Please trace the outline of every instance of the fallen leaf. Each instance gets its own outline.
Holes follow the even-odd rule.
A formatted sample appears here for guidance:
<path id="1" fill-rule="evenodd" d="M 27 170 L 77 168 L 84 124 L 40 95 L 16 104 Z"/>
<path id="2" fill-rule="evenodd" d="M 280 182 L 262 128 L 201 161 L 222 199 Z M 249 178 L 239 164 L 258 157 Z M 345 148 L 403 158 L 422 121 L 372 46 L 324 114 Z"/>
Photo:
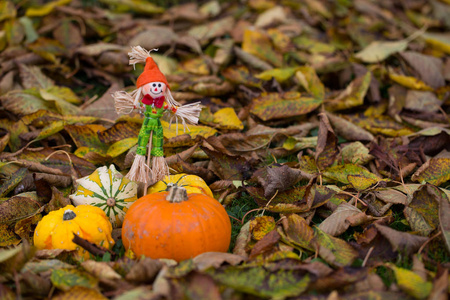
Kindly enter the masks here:
<path id="1" fill-rule="evenodd" d="M 252 238 L 253 239 L 257 241 L 261 240 L 262 238 L 270 232 L 274 230 L 276 226 L 274 218 L 269 216 L 259 216 L 261 217 L 256 217 L 250 221 L 250 226 L 249 230 Z"/>
<path id="2" fill-rule="evenodd" d="M 52 271 L 50 278 L 54 286 L 64 291 L 67 291 L 76 286 L 88 288 L 93 288 L 97 287 L 98 279 L 97 279 L 85 272 L 74 269 L 57 269 Z"/>
<path id="3" fill-rule="evenodd" d="M 422 80 L 430 86 L 435 89 L 445 85 L 445 80 L 442 75 L 441 71 L 442 67 L 442 63 L 439 59 L 432 56 L 426 55 L 417 52 L 407 51 L 405 52 L 401 52 L 400 55 L 419 75 Z"/>
<path id="4" fill-rule="evenodd" d="M 450 180 L 450 158 L 431 158 L 416 171 L 412 176 L 412 180 L 418 182 L 427 182 L 438 186 L 447 181 Z"/>
<path id="5" fill-rule="evenodd" d="M 309 97 L 302 97 L 298 92 L 288 92 L 283 95 L 272 93 L 256 98 L 252 102 L 252 106 L 250 112 L 264 121 L 298 116 L 306 114 L 316 109 L 322 102 L 322 100 Z"/>
<path id="6" fill-rule="evenodd" d="M 242 45 L 242 50 L 251 54 L 271 64 L 276 67 L 282 67 L 282 57 L 280 53 L 276 52 L 273 48 L 270 40 L 268 36 L 262 32 L 257 30 L 246 29 L 244 33 L 244 37 Z"/>
<path id="7" fill-rule="evenodd" d="M 317 99 L 323 100 L 325 96 L 325 88 L 323 84 L 316 73 L 315 69 L 309 66 L 303 66 L 296 68 L 296 72 L 295 75 L 304 89 L 312 95 Z"/>
<path id="8" fill-rule="evenodd" d="M 320 120 L 319 126 L 318 139 L 315 158 L 318 169 L 321 170 L 325 169 L 333 164 L 338 153 L 337 141 L 337 137 L 332 129 L 326 114 L 320 112 L 319 116 Z"/>
<path id="9" fill-rule="evenodd" d="M 226 286 L 231 287 L 238 291 L 248 293 L 256 296 L 274 298 L 272 297 L 283 298 L 300 294 L 306 290 L 310 281 L 309 275 L 305 275 L 298 271 L 286 269 L 281 269 L 273 271 L 270 271 L 263 267 L 249 267 L 229 266 L 214 270 L 208 270 L 207 273 L 216 281 Z"/>
<path id="10" fill-rule="evenodd" d="M 333 237 L 327 234 L 317 227 L 314 227 L 314 240 L 317 243 L 319 256 L 325 260 L 329 264 L 340 267 L 351 265 L 354 260 L 358 257 L 357 251 L 349 244 L 343 240 L 338 238 Z"/>
<path id="11" fill-rule="evenodd" d="M 337 236 L 345 232 L 350 225 L 346 220 L 347 218 L 355 215 L 361 213 L 361 211 L 353 205 L 346 203 L 342 203 L 334 210 L 332 214 L 328 217 L 318 226 L 323 232 L 332 236 Z"/>
<path id="12" fill-rule="evenodd" d="M 361 76 L 357 78 L 350 83 L 345 90 L 340 93 L 337 97 L 330 99 L 326 99 L 324 103 L 328 111 L 334 111 L 346 109 L 362 105 L 370 84 L 372 77 L 371 72 L 367 72 L 364 76 Z"/>
<path id="13" fill-rule="evenodd" d="M 427 297 L 431 292 L 433 286 L 432 283 L 424 280 L 418 275 L 412 271 L 402 268 L 397 267 L 389 263 L 389 267 L 394 271 L 398 286 L 404 291 L 408 294 L 412 296 L 417 299 L 423 299 Z"/>
<path id="14" fill-rule="evenodd" d="M 347 145 L 342 148 L 340 152 L 342 159 L 343 157 L 344 163 L 349 163 L 353 164 L 364 165 L 366 164 L 374 158 L 373 156 L 369 154 L 369 149 L 360 142 L 358 141 L 359 142 L 354 142 Z"/>
<path id="15" fill-rule="evenodd" d="M 292 214 L 287 217 L 287 227 L 282 231 L 278 231 L 282 237 L 282 241 L 300 250 L 308 250 L 314 252 L 316 251 L 318 246 L 314 238 L 314 230 L 306 223 L 305 219 L 295 214 Z"/>
<path id="16" fill-rule="evenodd" d="M 213 118 L 213 122 L 218 125 L 221 129 L 234 130 L 240 130 L 244 129 L 244 125 L 243 124 L 236 114 L 235 110 L 233 108 L 229 107 L 221 109 L 214 113 Z"/>
<path id="17" fill-rule="evenodd" d="M 100 280 L 105 280 L 103 279 L 110 280 L 121 279 L 122 277 L 110 267 L 107 263 L 103 262 L 99 262 L 92 260 L 88 260 L 83 262 L 82 261 L 81 265 L 85 270 Z"/>
<path id="18" fill-rule="evenodd" d="M 337 181 L 345 184 L 349 184 L 350 182 L 348 177 L 349 175 L 354 176 L 362 176 L 361 179 L 372 182 L 376 181 L 377 182 L 381 180 L 374 174 L 368 171 L 364 167 L 354 164 L 345 164 L 343 165 L 338 165 L 330 167 L 324 170 L 323 173 L 324 176 Z"/>
<path id="19" fill-rule="evenodd" d="M 393 251 L 398 252 L 415 253 L 428 239 L 424 237 L 408 233 L 395 230 L 387 226 L 375 223 L 374 225 L 381 235 L 385 237 L 390 243 Z"/>
<path id="20" fill-rule="evenodd" d="M 217 252 L 206 252 L 201 254 L 200 254 L 193 258 L 193 261 L 199 271 L 203 271 L 211 267 L 218 268 L 225 263 L 232 265 L 238 265 L 245 260 L 245 257 L 236 254 Z"/>
<path id="21" fill-rule="evenodd" d="M 87 287 L 81 286 L 75 286 L 65 291 L 64 292 L 53 297 L 51 298 L 58 300 L 63 300 L 73 298 L 84 299 L 101 300 L 105 300 L 109 298 L 104 297 L 100 292 L 95 289 Z"/>
<path id="22" fill-rule="evenodd" d="M 269 70 L 267 70 L 263 72 L 256 75 L 255 76 L 256 78 L 268 81 L 272 79 L 273 78 L 280 83 L 282 83 L 288 80 L 294 75 L 297 70 L 298 69 L 294 67 L 292 68 L 276 68 Z"/>
<path id="23" fill-rule="evenodd" d="M 355 57 L 367 63 L 375 63 L 380 62 L 384 60 L 391 55 L 403 51 L 407 48 L 408 44 L 408 40 L 401 40 L 399 41 L 387 42 L 379 41 L 375 41 L 370 44 L 362 50 L 354 55 Z"/>
<path id="24" fill-rule="evenodd" d="M 337 116 L 327 112 L 327 115 L 334 129 L 338 135 L 343 137 L 348 140 L 353 141 L 371 141 L 375 139 L 375 138 L 372 134 L 361 127 L 356 125 L 352 122 L 347 120 L 343 117 Z"/>

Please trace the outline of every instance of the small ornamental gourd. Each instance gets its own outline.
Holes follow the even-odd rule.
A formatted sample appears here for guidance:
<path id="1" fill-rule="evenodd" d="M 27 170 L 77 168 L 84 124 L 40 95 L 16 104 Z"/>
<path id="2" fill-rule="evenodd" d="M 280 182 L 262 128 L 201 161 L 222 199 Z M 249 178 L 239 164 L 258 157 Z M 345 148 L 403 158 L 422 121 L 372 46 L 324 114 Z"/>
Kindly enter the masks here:
<path id="1" fill-rule="evenodd" d="M 199 193 L 207 195 L 213 198 L 213 194 L 210 189 L 206 183 L 201 177 L 194 175 L 183 174 L 179 174 L 166 176 L 163 180 L 159 181 L 152 186 L 147 189 L 147 194 L 151 194 L 159 192 L 167 191 L 170 186 L 175 186 L 184 187 L 188 194 Z"/>
<path id="2" fill-rule="evenodd" d="M 179 261 L 191 258 L 205 252 L 227 252 L 231 238 L 231 224 L 227 213 L 223 206 L 215 199 L 203 194 L 187 194 L 186 188 L 174 186 L 169 188 L 168 192 L 149 194 L 137 200 L 130 208 L 125 217 L 122 229 L 122 239 L 125 249 L 132 250 L 137 257 L 144 255 L 153 259 L 162 258 L 172 259 Z"/>
<path id="3" fill-rule="evenodd" d="M 112 226 L 103 210 L 97 207 L 89 205 L 80 205 L 76 207 L 68 205 L 43 217 L 36 227 L 34 235 L 34 245 L 39 249 L 57 249 L 78 250 L 78 254 L 85 259 L 89 259 L 89 253 L 79 246 L 72 242 L 74 234 L 91 242 L 109 249 L 114 245 L 114 241 L 111 236 Z"/>
<path id="4" fill-rule="evenodd" d="M 77 189 L 75 193 L 69 196 L 75 206 L 87 204 L 99 207 L 104 211 L 109 218 L 113 228 L 117 228 L 121 227 L 125 213 L 133 202 L 137 200 L 137 183 L 133 182 L 126 178 L 119 172 L 115 169 L 114 165 L 110 165 L 109 169 L 105 166 L 99 168 L 90 175 L 77 180 Z"/>

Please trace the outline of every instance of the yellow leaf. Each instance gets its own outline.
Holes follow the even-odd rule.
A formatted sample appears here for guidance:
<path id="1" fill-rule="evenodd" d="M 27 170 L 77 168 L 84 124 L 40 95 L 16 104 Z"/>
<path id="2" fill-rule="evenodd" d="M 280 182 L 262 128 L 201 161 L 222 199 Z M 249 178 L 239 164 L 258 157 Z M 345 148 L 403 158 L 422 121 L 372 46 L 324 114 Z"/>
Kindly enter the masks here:
<path id="1" fill-rule="evenodd" d="M 276 228 L 276 226 L 274 218 L 270 216 L 260 216 L 262 217 L 257 217 L 254 219 L 250 221 L 250 232 L 252 236 L 252 238 L 258 241 L 262 239 L 265 235 Z"/>
<path id="2" fill-rule="evenodd" d="M 200 136 L 204 138 L 206 138 L 213 135 L 217 133 L 217 130 L 213 128 L 207 126 L 197 125 L 188 125 L 189 130 L 183 131 L 182 125 L 179 125 L 178 134 L 177 133 L 176 124 L 172 124 L 172 125 L 169 129 L 169 123 L 165 121 L 162 120 L 161 123 L 163 127 L 164 133 L 164 137 L 168 139 L 173 138 L 177 136 L 182 134 L 186 134 L 190 135 L 192 139 L 194 139 L 198 136 Z"/>
<path id="3" fill-rule="evenodd" d="M 81 104 L 82 102 L 78 97 L 70 88 L 57 86 L 51 86 L 51 87 L 44 89 L 40 89 L 40 93 L 43 99 L 48 100 L 62 101 L 63 100 L 73 104 Z"/>
<path id="4" fill-rule="evenodd" d="M 181 65 L 181 67 L 188 72 L 197 75 L 209 75 L 210 73 L 208 65 L 204 59 L 200 57 L 191 59 L 184 61 Z"/>
<path id="5" fill-rule="evenodd" d="M 260 31 L 252 30 L 247 29 L 244 33 L 242 48 L 244 51 L 254 55 L 259 58 L 264 60 L 270 63 L 275 66 L 280 67 L 283 61 L 282 59 L 282 55 L 274 50 L 269 37 Z"/>
<path id="6" fill-rule="evenodd" d="M 112 157 L 116 157 L 128 150 L 132 147 L 138 142 L 138 138 L 137 137 L 133 137 L 131 138 L 127 138 L 116 142 L 109 147 L 106 153 L 108 155 Z"/>
<path id="7" fill-rule="evenodd" d="M 297 69 L 296 67 L 292 68 L 276 68 L 262 72 L 262 73 L 255 75 L 255 77 L 264 80 L 270 80 L 273 78 L 280 83 L 284 82 L 291 78 L 293 76 Z"/>
<path id="8" fill-rule="evenodd" d="M 101 300 L 105 300 L 109 298 L 104 297 L 101 293 L 94 289 L 89 288 L 80 286 L 74 286 L 69 290 L 54 297 L 51 299 L 60 300 L 77 300 L 82 299 Z"/>
<path id="9" fill-rule="evenodd" d="M 447 32 L 447 34 L 431 33 L 424 33 L 423 36 L 426 42 L 427 43 L 433 47 L 439 50 L 448 54 L 450 54 L 450 36 Z"/>
<path id="10" fill-rule="evenodd" d="M 270 93 L 253 99 L 250 112 L 264 121 L 298 116 L 309 113 L 322 104 L 322 100 L 311 97 L 301 97 L 301 94 L 297 92 L 287 92 L 282 95 L 275 93 Z"/>
<path id="11" fill-rule="evenodd" d="M 377 182 L 381 179 L 374 174 L 369 171 L 363 167 L 355 164 L 345 164 L 343 165 L 338 165 L 327 168 L 323 173 L 324 176 L 329 178 L 340 182 L 345 184 L 349 184 L 351 180 L 358 186 L 362 186 L 362 184 L 358 182 L 358 178 L 354 176 L 361 176 L 364 180 L 372 182 Z M 349 175 L 351 178 L 349 180 Z"/>
<path id="12" fill-rule="evenodd" d="M 63 6 L 69 4 L 73 0 L 57 0 L 59 1 L 50 2 L 43 5 L 37 6 L 39 7 L 31 8 L 27 9 L 25 15 L 29 17 L 42 17 L 47 15 L 51 13 L 55 8 L 59 6 Z"/>
<path id="13" fill-rule="evenodd" d="M 362 105 L 364 101 L 364 98 L 369 88 L 372 77 L 371 73 L 367 72 L 366 74 L 353 80 L 347 87 L 346 89 L 333 99 L 329 99 L 325 101 L 326 108 L 330 111 L 342 110 Z"/>
<path id="14" fill-rule="evenodd" d="M 241 121 L 236 114 L 236 113 L 233 108 L 229 107 L 218 110 L 215 114 L 214 112 L 214 118 L 213 122 L 217 124 L 223 129 L 237 130 L 241 130 L 245 127 Z"/>
<path id="15" fill-rule="evenodd" d="M 399 84 L 412 89 L 426 91 L 433 91 L 433 88 L 432 88 L 422 81 L 414 77 L 395 74 L 390 72 L 388 74 L 390 79 Z"/>
<path id="16" fill-rule="evenodd" d="M 417 274 L 412 271 L 394 266 L 394 265 L 390 264 L 391 269 L 394 271 L 398 286 L 405 292 L 410 295 L 417 299 L 425 299 L 431 292 L 433 285 L 431 282 L 425 281 Z"/>
<path id="17" fill-rule="evenodd" d="M 347 178 L 350 184 L 358 191 L 362 191 L 376 184 L 379 180 L 374 178 L 365 176 L 360 174 L 348 174 Z"/>
<path id="18" fill-rule="evenodd" d="M 305 90 L 315 97 L 315 98 L 323 100 L 325 93 L 325 89 L 323 84 L 320 80 L 315 71 L 315 69 L 309 66 L 301 66 L 303 67 L 298 67 L 295 76 L 299 80 L 301 85 L 305 88 Z"/>
<path id="19" fill-rule="evenodd" d="M 425 181 L 434 185 L 438 186 L 446 181 L 450 180 L 450 158 L 432 158 L 424 164 L 413 174 L 412 179 L 414 181 L 420 182 Z"/>

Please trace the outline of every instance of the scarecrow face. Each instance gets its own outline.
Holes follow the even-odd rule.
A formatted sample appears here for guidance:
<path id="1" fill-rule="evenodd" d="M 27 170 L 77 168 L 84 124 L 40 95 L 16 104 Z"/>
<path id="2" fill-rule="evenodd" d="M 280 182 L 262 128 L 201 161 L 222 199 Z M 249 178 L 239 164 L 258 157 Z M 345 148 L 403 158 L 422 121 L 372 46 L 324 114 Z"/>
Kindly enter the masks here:
<path id="1" fill-rule="evenodd" d="M 166 89 L 166 85 L 162 82 L 151 82 L 149 83 L 144 85 L 143 88 L 143 93 L 145 94 L 149 94 L 154 98 L 162 96 L 164 92 Z"/>

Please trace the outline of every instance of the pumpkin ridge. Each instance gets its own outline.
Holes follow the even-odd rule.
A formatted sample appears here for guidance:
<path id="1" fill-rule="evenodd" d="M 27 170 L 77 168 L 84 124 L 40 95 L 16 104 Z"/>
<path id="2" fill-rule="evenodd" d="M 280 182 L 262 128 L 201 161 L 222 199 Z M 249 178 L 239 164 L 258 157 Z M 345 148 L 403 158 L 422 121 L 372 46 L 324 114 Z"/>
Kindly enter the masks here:
<path id="1" fill-rule="evenodd" d="M 199 254 L 209 247 L 205 244 L 208 243 L 205 241 L 208 241 L 208 236 L 207 231 L 204 226 L 203 221 L 205 221 L 200 214 L 197 214 L 196 217 L 197 217 L 197 221 L 200 226 L 201 230 L 202 238 L 201 250 Z M 201 204 L 194 201 L 191 201 L 191 203 L 189 203 L 197 209 L 201 209 L 202 213 L 207 214 L 209 214 L 208 213 Z"/>

